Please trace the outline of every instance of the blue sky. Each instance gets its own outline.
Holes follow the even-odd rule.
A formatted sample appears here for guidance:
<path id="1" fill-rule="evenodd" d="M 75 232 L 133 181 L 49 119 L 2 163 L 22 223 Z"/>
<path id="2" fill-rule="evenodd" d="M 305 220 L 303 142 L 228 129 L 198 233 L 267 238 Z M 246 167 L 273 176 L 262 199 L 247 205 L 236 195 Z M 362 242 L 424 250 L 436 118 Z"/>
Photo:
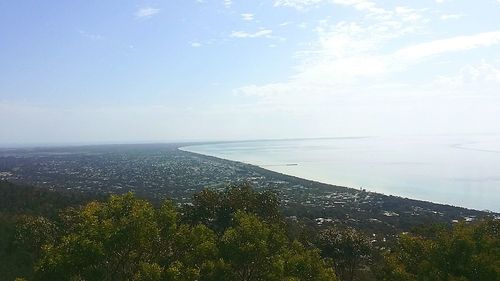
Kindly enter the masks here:
<path id="1" fill-rule="evenodd" d="M 500 41 L 500 0 L 367 1 L 363 0 L 274 0 L 262 1 L 196 0 L 167 1 L 31 1 L 0 1 L 0 143 L 80 143 L 312 137 L 369 135 L 500 133 Z"/>

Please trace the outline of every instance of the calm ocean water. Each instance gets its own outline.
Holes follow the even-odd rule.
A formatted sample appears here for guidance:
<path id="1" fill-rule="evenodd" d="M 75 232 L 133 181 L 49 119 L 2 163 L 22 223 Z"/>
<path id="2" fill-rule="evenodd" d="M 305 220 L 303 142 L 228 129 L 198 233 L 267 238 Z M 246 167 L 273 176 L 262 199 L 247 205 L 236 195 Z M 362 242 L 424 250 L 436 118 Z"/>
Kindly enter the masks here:
<path id="1" fill-rule="evenodd" d="M 324 139 L 288 140 L 255 141 L 209 144 L 184 147 L 183 150 L 257 165 L 270 170 L 317 181 L 356 188 L 362 188 L 381 193 L 483 210 L 490 210 L 500 212 L 500 135 L 432 136 L 338 138 Z"/>

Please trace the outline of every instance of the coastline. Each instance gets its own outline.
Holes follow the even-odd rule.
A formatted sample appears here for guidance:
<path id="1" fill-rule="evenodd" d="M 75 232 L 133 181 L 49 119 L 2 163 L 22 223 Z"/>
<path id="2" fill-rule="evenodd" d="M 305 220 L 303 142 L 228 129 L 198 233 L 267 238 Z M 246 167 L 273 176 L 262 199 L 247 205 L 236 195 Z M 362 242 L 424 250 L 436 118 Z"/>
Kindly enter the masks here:
<path id="1" fill-rule="evenodd" d="M 225 142 L 214 142 L 192 143 L 186 145 L 178 146 L 177 149 L 183 152 L 197 155 L 199 157 L 206 157 L 211 159 L 215 159 L 219 161 L 226 161 L 226 162 L 239 164 L 251 167 L 254 169 L 261 169 L 274 174 L 278 177 L 283 177 L 295 180 L 309 182 L 312 184 L 331 188 L 336 190 L 341 189 L 352 192 L 357 192 L 361 190 L 359 189 L 343 185 L 339 185 L 322 181 L 293 175 L 273 170 L 265 167 L 273 166 L 275 165 L 270 165 L 262 166 L 244 162 L 201 153 L 190 150 L 187 148 L 194 146 L 212 144 L 235 143 L 241 143 L 238 141 L 229 141 Z M 435 202 L 430 200 L 416 199 L 393 194 L 387 194 L 375 191 L 365 190 L 368 193 L 386 197 L 390 197 L 421 204 L 430 204 L 447 208 L 453 208 L 488 214 L 500 215 L 500 212 L 489 210 L 482 210 L 439 202 Z M 294 162 L 293 165 L 297 165 Z M 288 165 L 287 163 L 282 165 Z"/>
<path id="2" fill-rule="evenodd" d="M 487 217 L 500 219 L 497 214 L 427 201 L 411 199 L 321 182 L 273 171 L 267 168 L 189 151 L 186 146 L 202 144 L 200 142 L 187 143 L 118 145 L 90 146 L 20 150 L 3 154 L 0 163 L 8 174 L 0 175 L 0 179 L 45 188 L 70 192 L 110 194 L 132 192 L 145 197 L 160 201 L 167 198 L 181 205 L 191 203 L 192 195 L 204 188 L 224 189 L 229 185 L 249 183 L 257 190 L 268 190 L 277 194 L 284 214 L 290 218 L 305 218 L 307 223 L 312 225 L 337 224 L 362 229 L 365 233 L 396 237 L 399 233 L 424 225 L 435 223 L 451 224 L 460 221 L 470 221 Z"/>

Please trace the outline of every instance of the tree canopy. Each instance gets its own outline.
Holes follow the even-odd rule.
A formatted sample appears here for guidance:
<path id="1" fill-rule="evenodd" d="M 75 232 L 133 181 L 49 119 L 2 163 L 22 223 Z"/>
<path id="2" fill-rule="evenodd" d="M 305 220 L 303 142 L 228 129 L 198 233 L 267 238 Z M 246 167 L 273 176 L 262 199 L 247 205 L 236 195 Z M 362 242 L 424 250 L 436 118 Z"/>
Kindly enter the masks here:
<path id="1" fill-rule="evenodd" d="M 192 207 L 182 209 L 187 212 L 183 214 L 168 200 L 157 208 L 147 201 L 136 197 L 132 194 L 114 195 L 104 202 L 92 202 L 80 208 L 73 208 L 61 213 L 59 225 L 49 224 L 43 226 L 21 228 L 23 236 L 36 240 L 40 253 L 34 267 L 33 280 L 165 280 L 240 280 L 244 281 L 263 280 L 304 280 L 333 281 L 337 279 L 333 270 L 321 257 L 318 250 L 306 248 L 300 242 L 289 240 L 279 219 L 278 202 L 270 193 L 258 193 L 247 187 L 230 187 L 222 193 L 206 190 L 199 194 Z M 47 238 L 46 232 L 55 233 Z"/>
<path id="2" fill-rule="evenodd" d="M 355 274 L 361 263 L 369 256 L 371 249 L 370 243 L 364 235 L 352 228 L 348 228 L 343 230 L 331 227 L 320 232 L 319 237 L 319 243 L 318 243 L 323 255 L 331 260 L 339 276 L 342 280 L 351 281 L 355 279 Z"/>
<path id="3" fill-rule="evenodd" d="M 257 192 L 248 184 L 219 190 L 205 189 L 194 196 L 191 204 L 179 205 L 167 200 L 160 204 L 154 204 L 131 193 L 110 196 L 105 201 L 102 196 L 93 201 L 54 194 L 46 194 L 33 189 L 26 192 L 12 189 L 17 196 L 42 194 L 30 201 L 43 203 L 44 208 L 13 202 L 9 204 L 27 212 L 11 211 L 15 216 L 4 213 L 0 225 L 0 272 L 5 280 L 13 280 L 15 276 L 34 281 L 54 280 L 69 281 L 120 280 L 143 281 L 233 281 L 331 281 L 372 280 L 395 281 L 500 281 L 500 220 L 487 220 L 471 223 L 462 222 L 451 227 L 447 225 L 430 225 L 401 235 L 394 246 L 389 244 L 387 249 L 374 247 L 361 231 L 336 224 L 332 227 L 308 226 L 282 216 L 278 197 L 270 191 Z"/>
<path id="4" fill-rule="evenodd" d="M 384 268 L 380 274 L 380 280 L 394 281 L 398 280 L 409 281 L 431 280 L 442 281 L 461 281 L 500 280 L 500 221 L 486 220 L 473 224 L 459 223 L 450 229 L 443 226 L 437 226 L 423 228 L 412 234 L 405 234 L 401 235 L 396 249 L 386 254 Z"/>

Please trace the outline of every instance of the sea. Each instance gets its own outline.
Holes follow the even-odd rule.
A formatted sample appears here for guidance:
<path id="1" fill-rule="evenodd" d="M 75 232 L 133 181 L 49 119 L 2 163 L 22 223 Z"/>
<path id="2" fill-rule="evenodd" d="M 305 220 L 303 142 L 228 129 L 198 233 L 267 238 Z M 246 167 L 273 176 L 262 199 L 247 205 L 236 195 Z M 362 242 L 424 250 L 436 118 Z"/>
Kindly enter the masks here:
<path id="1" fill-rule="evenodd" d="M 306 139 L 266 140 L 211 143 L 183 147 L 182 150 L 255 165 L 277 172 L 331 184 L 356 188 L 361 188 L 374 192 L 481 210 L 500 212 L 500 135 L 428 135 L 424 136 L 377 136 Z"/>

